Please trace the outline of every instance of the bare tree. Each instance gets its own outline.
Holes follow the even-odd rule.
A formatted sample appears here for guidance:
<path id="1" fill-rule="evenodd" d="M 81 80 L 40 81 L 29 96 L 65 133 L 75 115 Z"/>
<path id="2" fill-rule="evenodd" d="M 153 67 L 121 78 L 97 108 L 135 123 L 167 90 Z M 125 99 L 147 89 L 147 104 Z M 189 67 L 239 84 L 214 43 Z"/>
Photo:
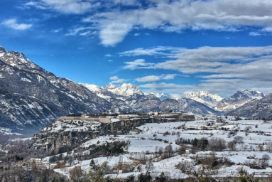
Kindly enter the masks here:
<path id="1" fill-rule="evenodd" d="M 73 181 L 78 182 L 80 181 L 80 178 L 83 174 L 82 170 L 80 166 L 76 166 L 72 169 L 71 169 L 69 173 L 70 173 L 70 176 Z"/>
<path id="2" fill-rule="evenodd" d="M 225 149 L 226 147 L 226 143 L 224 139 L 218 138 L 212 138 L 209 142 L 208 147 L 210 150 L 215 151 L 221 151 Z"/>
<path id="3" fill-rule="evenodd" d="M 234 141 L 230 141 L 228 144 L 228 148 L 233 151 L 237 150 L 236 149 L 236 142 Z"/>
<path id="4" fill-rule="evenodd" d="M 272 152 L 272 142 L 268 143 L 267 142 L 266 149 L 267 151 Z"/>

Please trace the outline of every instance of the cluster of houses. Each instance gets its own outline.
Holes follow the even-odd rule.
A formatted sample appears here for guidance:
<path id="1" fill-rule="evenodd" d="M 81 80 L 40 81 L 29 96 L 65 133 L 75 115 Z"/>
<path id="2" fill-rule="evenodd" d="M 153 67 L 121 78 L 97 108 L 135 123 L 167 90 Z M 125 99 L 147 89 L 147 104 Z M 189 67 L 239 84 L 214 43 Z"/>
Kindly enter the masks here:
<path id="1" fill-rule="evenodd" d="M 79 116 L 66 116 L 58 118 L 58 120 L 79 120 L 92 121 L 96 121 L 107 124 L 117 122 L 129 120 L 135 120 L 133 121 L 140 120 L 149 120 L 152 122 L 164 122 L 187 121 L 191 121 L 195 120 L 195 116 L 193 115 L 181 113 L 160 112 L 151 112 L 147 113 L 139 113 L 119 114 L 111 114 L 107 113 L 97 114 L 83 114 Z"/>

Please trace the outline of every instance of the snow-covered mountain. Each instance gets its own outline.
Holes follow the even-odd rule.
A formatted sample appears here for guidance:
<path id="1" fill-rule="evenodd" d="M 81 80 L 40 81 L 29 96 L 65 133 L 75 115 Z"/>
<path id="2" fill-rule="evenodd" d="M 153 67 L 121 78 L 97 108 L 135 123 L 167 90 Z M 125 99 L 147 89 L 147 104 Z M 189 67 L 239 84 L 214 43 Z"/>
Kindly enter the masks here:
<path id="1" fill-rule="evenodd" d="M 110 103 L 104 99 L 98 96 L 81 85 L 64 78 L 60 78 L 38 66 L 25 57 L 23 53 L 11 51 L 7 51 L 2 47 L 0 47 L 0 127 L 10 129 L 16 132 L 32 133 L 37 131 L 60 116 L 70 114 L 68 113 L 91 112 L 101 112 L 110 109 Z"/>
<path id="2" fill-rule="evenodd" d="M 238 91 L 234 94 L 231 96 L 220 101 L 215 108 L 216 110 L 221 111 L 230 111 L 242 106 L 247 103 L 253 100 L 258 100 L 263 98 L 264 96 L 264 94 L 258 91 L 248 90 L 241 90 L 243 91 Z"/>
<path id="3" fill-rule="evenodd" d="M 140 88 L 136 86 L 129 83 L 124 83 L 120 86 L 117 86 L 113 84 L 109 84 L 106 88 L 108 91 L 114 94 L 121 96 L 129 97 L 136 94 L 141 95 L 143 95 L 143 92 L 139 89 Z"/>
<path id="4" fill-rule="evenodd" d="M 111 83 L 105 87 L 100 87 L 96 85 L 92 84 L 82 83 L 82 85 L 89 89 L 91 91 L 95 93 L 99 96 L 106 99 L 109 99 L 114 96 L 117 97 L 118 97 L 123 100 L 134 95 L 144 95 L 144 94 L 140 89 L 140 88 L 132 84 L 128 83 L 123 83 L 123 84 L 119 86 Z"/>
<path id="5" fill-rule="evenodd" d="M 185 94 L 184 94 L 186 98 L 189 98 L 196 101 L 206 105 L 212 108 L 213 108 L 218 104 L 216 103 L 220 102 L 223 98 L 216 94 L 212 94 L 207 91 L 192 91 L 190 92 L 185 92 Z"/>
<path id="6" fill-rule="evenodd" d="M 181 98 L 179 99 L 166 99 L 161 102 L 159 106 L 159 110 L 164 111 L 169 111 L 171 110 L 177 112 L 182 111 L 188 113 L 198 114 L 202 115 L 211 114 L 220 114 L 220 113 L 211 108 L 206 105 L 189 98 Z"/>
<path id="7" fill-rule="evenodd" d="M 229 112 L 228 115 L 237 116 L 241 116 L 249 118 L 260 119 L 264 118 L 267 119 L 272 119 L 272 94 L 269 94 L 263 97 L 264 98 L 258 99 L 261 97 L 256 96 L 257 98 L 232 111 Z"/>
<path id="8" fill-rule="evenodd" d="M 163 94 L 145 93 L 142 92 L 139 87 L 131 84 L 123 84 L 120 86 L 111 84 L 105 87 L 99 87 L 95 85 L 87 84 L 82 84 L 89 89 L 94 92 L 99 96 L 106 99 L 110 102 L 115 106 L 114 111 L 146 111 L 144 112 L 151 111 L 170 111 L 168 110 L 176 111 L 180 111 L 193 113 L 200 114 L 209 114 L 214 113 L 212 114 L 218 113 L 206 105 L 195 100 L 190 98 L 180 98 L 172 99 Z M 216 95 L 213 96 L 217 99 Z"/>

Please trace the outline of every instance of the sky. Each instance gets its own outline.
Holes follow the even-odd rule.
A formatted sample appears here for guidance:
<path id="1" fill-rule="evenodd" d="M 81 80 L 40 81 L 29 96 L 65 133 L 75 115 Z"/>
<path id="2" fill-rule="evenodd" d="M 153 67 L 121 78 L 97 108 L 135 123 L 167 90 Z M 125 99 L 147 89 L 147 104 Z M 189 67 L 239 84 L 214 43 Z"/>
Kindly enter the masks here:
<path id="1" fill-rule="evenodd" d="M 265 93 L 272 93 L 272 0 L 266 0 L 32 0 L 0 0 L 0 45 L 7 49 L 23 52 L 30 60 L 58 76 L 68 78 L 76 82 L 94 84 L 101 86 L 105 86 L 110 83 L 116 84 L 129 83 L 137 85 L 144 91 L 180 95 L 187 91 L 204 90 L 226 97 L 239 90 L 247 89 L 254 90 L 259 90 Z"/>

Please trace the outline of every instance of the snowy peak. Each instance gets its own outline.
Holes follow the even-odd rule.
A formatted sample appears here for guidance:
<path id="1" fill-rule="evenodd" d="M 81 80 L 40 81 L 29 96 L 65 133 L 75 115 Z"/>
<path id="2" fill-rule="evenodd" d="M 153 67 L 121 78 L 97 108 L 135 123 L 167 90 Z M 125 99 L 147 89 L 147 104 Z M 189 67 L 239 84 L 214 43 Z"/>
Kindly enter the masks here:
<path id="1" fill-rule="evenodd" d="M 107 100 L 108 101 L 112 101 L 112 99 L 117 99 L 125 101 L 126 99 L 135 95 L 144 95 L 142 91 L 136 86 L 132 84 L 128 83 L 129 84 L 122 84 L 121 86 L 115 85 L 111 83 L 105 87 L 100 87 L 96 85 L 83 83 L 84 84 L 80 84 L 84 86 L 88 89 L 93 92 L 98 96 Z"/>
<path id="2" fill-rule="evenodd" d="M 81 83 L 81 85 L 82 85 L 89 89 L 90 91 L 95 92 L 96 92 L 96 93 L 101 91 L 102 88 L 98 86 L 93 84 Z"/>
<path id="3" fill-rule="evenodd" d="M 216 109 L 220 111 L 229 111 L 237 108 L 240 107 L 245 104 L 253 100 L 258 100 L 263 98 L 264 96 L 264 94 L 263 93 L 259 91 L 249 90 L 241 90 L 243 91 L 238 91 L 231 96 L 227 98 L 224 99 L 217 104 Z"/>
<path id="4" fill-rule="evenodd" d="M 238 100 L 239 99 L 247 99 L 245 98 L 254 99 L 260 99 L 264 97 L 264 94 L 263 93 L 259 91 L 249 90 L 244 90 L 236 92 L 233 96 L 234 96 L 233 98 Z"/>
<path id="5" fill-rule="evenodd" d="M 110 93 L 118 96 L 129 97 L 135 94 L 141 95 L 145 95 L 144 94 L 140 89 L 140 88 L 132 84 L 128 83 L 127 84 L 125 83 L 120 86 L 116 85 L 115 85 L 111 83 L 105 87 L 100 87 L 96 85 L 92 84 L 83 83 L 80 85 L 82 85 L 89 89 L 90 91 L 101 94 L 108 94 Z"/>
<path id="6" fill-rule="evenodd" d="M 27 58 L 22 52 L 12 51 L 6 51 L 5 48 L 1 47 L 0 48 L 0 61 L 1 61 L 10 66 L 15 67 L 22 70 L 33 71 L 33 69 L 38 69 L 40 70 L 41 68 L 32 62 L 28 59 Z"/>
<path id="7" fill-rule="evenodd" d="M 185 92 L 185 94 L 184 94 L 186 98 L 189 98 L 196 101 L 206 105 L 212 108 L 216 106 L 218 102 L 220 102 L 223 98 L 216 94 L 212 94 L 207 91 L 202 90 L 198 91 Z"/>
<path id="8" fill-rule="evenodd" d="M 143 95 L 143 93 L 140 89 L 140 88 L 132 84 L 128 83 L 125 83 L 120 86 L 118 86 L 113 84 L 109 84 L 106 88 L 108 91 L 112 93 L 117 95 L 129 97 L 136 94 L 141 95 Z"/>
<path id="9" fill-rule="evenodd" d="M 160 99 L 161 100 L 169 99 L 169 96 L 163 93 L 158 93 L 153 92 L 149 93 L 145 93 L 143 94 L 147 96 L 152 95 Z"/>
<path id="10" fill-rule="evenodd" d="M 223 98 L 216 94 L 212 94 L 207 91 L 201 90 L 200 91 L 186 92 L 185 95 L 187 97 L 191 97 L 206 98 L 210 98 L 218 102 L 222 100 Z"/>
<path id="11" fill-rule="evenodd" d="M 233 116 L 241 116 L 249 118 L 262 119 L 260 118 L 271 119 L 272 117 L 272 94 L 269 94 L 260 99 L 255 99 L 247 103 L 236 109 L 231 111 L 228 113 L 226 114 Z"/>

